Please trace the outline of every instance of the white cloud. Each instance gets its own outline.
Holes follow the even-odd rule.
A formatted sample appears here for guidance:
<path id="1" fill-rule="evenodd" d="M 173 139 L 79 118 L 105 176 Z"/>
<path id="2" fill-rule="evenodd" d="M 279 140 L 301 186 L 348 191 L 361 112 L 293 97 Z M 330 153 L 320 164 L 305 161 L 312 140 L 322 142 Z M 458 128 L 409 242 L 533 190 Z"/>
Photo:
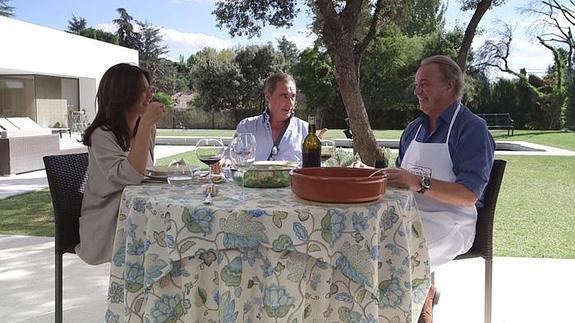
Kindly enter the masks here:
<path id="1" fill-rule="evenodd" d="M 231 48 L 235 45 L 232 41 L 200 33 L 182 32 L 174 29 L 159 27 L 155 26 L 160 29 L 164 44 L 166 45 L 168 50 L 166 57 L 172 60 L 179 60 L 178 56 L 183 55 L 186 60 L 191 54 L 192 54 L 200 50 L 205 47 L 211 47 L 219 50 L 227 48 Z M 95 27 L 101 30 L 114 33 L 117 28 L 113 23 L 97 24 Z M 139 26 L 135 25 L 136 32 Z"/>
<path id="2" fill-rule="evenodd" d="M 100 23 L 95 26 L 95 28 L 103 31 L 108 32 L 115 33 L 117 29 L 117 26 L 113 23 Z"/>
<path id="3" fill-rule="evenodd" d="M 235 45 L 232 41 L 204 34 L 198 33 L 181 32 L 174 29 L 164 28 L 159 28 L 165 44 L 169 51 L 168 56 L 175 57 L 182 55 L 186 58 L 191 54 L 196 52 L 205 47 L 211 47 L 219 50 L 232 47 Z"/>
<path id="4" fill-rule="evenodd" d="M 277 32 L 273 34 L 274 42 L 283 36 L 285 36 L 287 40 L 296 44 L 298 50 L 302 50 L 306 48 L 313 47 L 314 42 L 317 38 L 317 36 L 311 32 L 308 28 L 302 28 L 292 33 L 281 32 Z"/>

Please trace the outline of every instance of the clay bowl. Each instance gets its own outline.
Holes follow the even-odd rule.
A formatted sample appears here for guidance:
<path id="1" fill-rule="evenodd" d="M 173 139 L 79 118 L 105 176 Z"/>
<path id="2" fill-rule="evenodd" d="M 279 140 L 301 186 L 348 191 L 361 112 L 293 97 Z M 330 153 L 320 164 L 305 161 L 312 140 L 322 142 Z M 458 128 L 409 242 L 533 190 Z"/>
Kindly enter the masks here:
<path id="1" fill-rule="evenodd" d="M 294 170 L 292 174 L 291 189 L 300 198 L 313 201 L 333 203 L 359 203 L 372 201 L 376 200 L 385 193 L 386 181 L 384 175 L 380 173 L 368 178 L 376 170 L 372 169 L 360 168 L 332 167 L 303 168 Z"/>

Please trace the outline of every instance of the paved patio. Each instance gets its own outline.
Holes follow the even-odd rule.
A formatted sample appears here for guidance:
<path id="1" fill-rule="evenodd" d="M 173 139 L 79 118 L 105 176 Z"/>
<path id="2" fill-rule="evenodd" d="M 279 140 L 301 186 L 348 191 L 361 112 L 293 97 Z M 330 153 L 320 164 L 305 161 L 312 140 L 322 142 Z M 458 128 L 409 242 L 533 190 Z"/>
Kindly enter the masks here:
<path id="1" fill-rule="evenodd" d="M 575 288 L 575 280 L 571 279 L 575 269 L 575 260 L 519 258 L 499 257 L 494 260 L 493 315 L 493 323 L 511 323 L 572 322 L 572 292 Z M 0 269 L 0 285 L 2 289 L 0 296 L 0 312 L 3 322 L 54 322 L 54 243 L 52 237 L 0 236 L 0 258 L 2 262 Z M 441 292 L 440 304 L 435 308 L 435 323 L 483 323 L 483 260 L 472 259 L 452 262 L 439 270 L 436 275 L 436 283 Z M 94 322 L 102 322 L 106 309 L 106 297 L 109 269 L 109 265 L 92 266 L 84 264 L 76 255 L 66 254 L 64 258 L 64 321 L 89 323 Z"/>

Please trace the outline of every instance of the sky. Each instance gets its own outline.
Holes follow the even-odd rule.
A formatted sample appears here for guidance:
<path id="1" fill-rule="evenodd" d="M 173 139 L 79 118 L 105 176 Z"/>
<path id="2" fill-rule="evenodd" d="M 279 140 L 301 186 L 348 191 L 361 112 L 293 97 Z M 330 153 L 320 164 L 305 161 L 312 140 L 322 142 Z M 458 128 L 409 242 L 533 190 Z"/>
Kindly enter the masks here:
<path id="1" fill-rule="evenodd" d="M 309 33 L 307 28 L 311 20 L 304 6 L 290 29 L 265 28 L 260 38 L 230 37 L 226 29 L 219 29 L 212 11 L 215 7 L 215 0 L 102 0 L 94 1 L 72 0 L 12 0 L 7 3 L 15 8 L 15 19 L 24 21 L 60 30 L 66 30 L 72 15 L 85 18 L 89 26 L 112 32 L 116 29 L 111 21 L 118 17 L 117 8 L 125 8 L 134 19 L 148 22 L 160 28 L 165 44 L 169 49 L 167 57 L 177 61 L 181 55 L 186 59 L 192 54 L 207 46 L 220 49 L 249 44 L 263 44 L 274 41 L 283 35 L 298 46 L 300 50 L 313 44 L 315 36 Z M 477 47 L 486 39 L 492 37 L 499 20 L 503 20 L 515 28 L 510 61 L 510 67 L 517 71 L 522 67 L 526 67 L 528 72 L 539 75 L 543 74 L 552 62 L 552 54 L 537 42 L 529 27 L 533 26 L 535 17 L 518 14 L 517 8 L 527 5 L 530 0 L 507 0 L 504 5 L 490 9 L 483 18 L 479 27 L 482 31 L 474 40 L 473 47 Z M 455 24 L 466 25 L 473 12 L 463 12 L 459 10 L 459 2 L 455 0 L 445 1 L 449 5 L 445 21 L 450 30 Z M 506 76 L 498 74 L 494 76 Z"/>

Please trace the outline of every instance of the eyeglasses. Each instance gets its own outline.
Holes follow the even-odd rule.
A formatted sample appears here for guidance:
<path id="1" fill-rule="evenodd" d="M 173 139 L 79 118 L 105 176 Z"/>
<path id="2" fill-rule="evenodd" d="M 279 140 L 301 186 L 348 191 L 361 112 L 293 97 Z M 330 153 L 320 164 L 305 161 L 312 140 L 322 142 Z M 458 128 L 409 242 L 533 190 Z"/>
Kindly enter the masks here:
<path id="1" fill-rule="evenodd" d="M 269 155 L 267 159 L 269 161 L 275 161 L 275 157 L 279 152 L 279 147 L 276 145 L 274 145 L 271 150 Z"/>

